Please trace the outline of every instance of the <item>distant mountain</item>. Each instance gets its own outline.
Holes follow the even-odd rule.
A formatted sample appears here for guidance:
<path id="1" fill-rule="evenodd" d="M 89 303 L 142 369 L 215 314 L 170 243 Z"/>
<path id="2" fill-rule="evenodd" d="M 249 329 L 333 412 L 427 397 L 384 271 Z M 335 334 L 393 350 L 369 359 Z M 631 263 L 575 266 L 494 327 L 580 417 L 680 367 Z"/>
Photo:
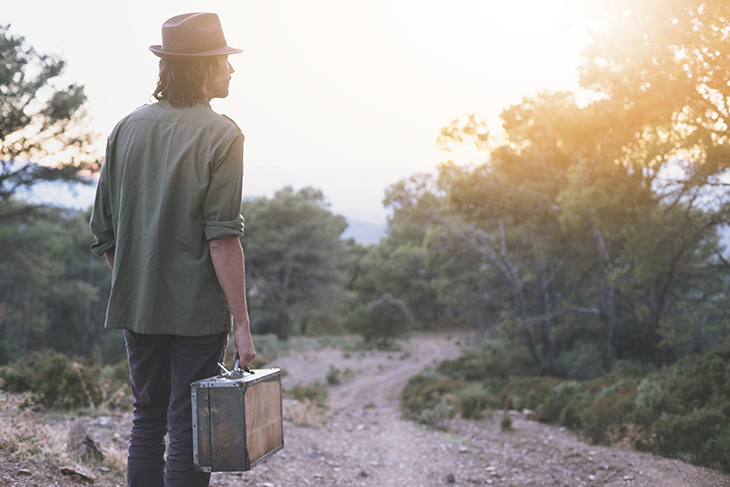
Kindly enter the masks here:
<path id="1" fill-rule="evenodd" d="M 342 235 L 341 238 L 346 240 L 351 238 L 364 245 L 373 244 L 378 244 L 380 240 L 385 234 L 387 227 L 385 223 L 381 224 L 348 219 L 348 227 Z"/>

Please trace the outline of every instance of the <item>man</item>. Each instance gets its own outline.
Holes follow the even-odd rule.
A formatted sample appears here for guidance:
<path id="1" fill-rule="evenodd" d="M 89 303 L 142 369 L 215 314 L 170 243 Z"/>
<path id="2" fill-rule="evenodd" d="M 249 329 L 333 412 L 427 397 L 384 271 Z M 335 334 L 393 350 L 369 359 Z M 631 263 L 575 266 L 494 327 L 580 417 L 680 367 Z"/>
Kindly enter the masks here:
<path id="1" fill-rule="evenodd" d="M 235 335 L 236 355 L 244 366 L 256 356 L 250 333 L 245 291 L 244 258 L 239 239 L 244 233 L 241 213 L 244 135 L 231 120 L 212 111 L 209 100 L 226 97 L 233 69 L 227 55 L 243 52 L 227 45 L 217 14 L 195 13 L 175 16 L 162 25 L 162 44 L 149 47 L 160 58 L 158 84 L 153 95 L 158 102 L 138 109 L 120 121 L 109 137 L 90 224 L 96 239 L 91 251 L 106 258 L 112 270 L 112 287 L 106 315 L 106 328 L 124 329 L 134 401 L 134 417 L 129 446 L 127 486 L 208 486 L 210 476 L 193 470 L 190 383 L 217 374 L 217 363 L 224 358 L 232 317 L 237 325 Z M 164 435 L 170 433 L 166 460 Z"/>

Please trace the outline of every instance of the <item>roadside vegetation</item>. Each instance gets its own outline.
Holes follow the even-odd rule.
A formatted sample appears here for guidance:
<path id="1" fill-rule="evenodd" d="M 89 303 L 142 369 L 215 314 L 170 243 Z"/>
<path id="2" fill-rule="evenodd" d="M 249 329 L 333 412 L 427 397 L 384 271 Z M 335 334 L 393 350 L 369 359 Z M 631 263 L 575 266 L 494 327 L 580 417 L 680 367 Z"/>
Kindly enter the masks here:
<path id="1" fill-rule="evenodd" d="M 618 362 L 611 373 L 589 380 L 581 380 L 538 375 L 535 369 L 530 370 L 528 357 L 521 356 L 520 350 L 489 342 L 468 351 L 459 359 L 440 362 L 434 370 L 427 370 L 411 378 L 401 393 L 401 404 L 406 414 L 415 420 L 442 428 L 448 419 L 458 415 L 469 420 L 493 416 L 495 410 L 502 410 L 506 430 L 511 427 L 508 410 L 534 410 L 539 420 L 574 430 L 588 442 L 645 451 L 730 473 L 730 341 L 703 354 L 689 355 L 658 370 L 648 371 L 630 362 Z"/>

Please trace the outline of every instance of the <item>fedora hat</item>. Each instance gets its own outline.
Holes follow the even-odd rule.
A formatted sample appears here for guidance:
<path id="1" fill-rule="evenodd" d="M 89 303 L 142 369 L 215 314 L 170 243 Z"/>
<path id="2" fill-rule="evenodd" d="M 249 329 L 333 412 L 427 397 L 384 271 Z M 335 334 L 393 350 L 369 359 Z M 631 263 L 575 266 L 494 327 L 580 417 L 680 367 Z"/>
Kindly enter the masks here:
<path id="1" fill-rule="evenodd" d="M 170 18 L 162 25 L 162 44 L 150 46 L 149 49 L 160 58 L 171 59 L 178 59 L 235 54 L 244 50 L 228 46 L 226 42 L 218 15 L 214 13 L 187 13 Z"/>

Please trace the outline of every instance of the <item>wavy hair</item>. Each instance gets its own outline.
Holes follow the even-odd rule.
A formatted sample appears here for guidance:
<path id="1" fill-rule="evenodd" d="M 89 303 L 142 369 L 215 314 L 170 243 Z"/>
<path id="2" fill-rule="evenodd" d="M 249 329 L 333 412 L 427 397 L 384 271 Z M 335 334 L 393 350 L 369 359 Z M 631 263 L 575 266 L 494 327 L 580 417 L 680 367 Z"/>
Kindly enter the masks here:
<path id="1" fill-rule="evenodd" d="M 157 85 L 152 96 L 158 100 L 166 100 L 174 107 L 193 106 L 202 101 L 207 101 L 203 91 L 203 85 L 213 74 L 218 64 L 216 57 L 203 57 L 188 59 L 160 59 Z"/>

